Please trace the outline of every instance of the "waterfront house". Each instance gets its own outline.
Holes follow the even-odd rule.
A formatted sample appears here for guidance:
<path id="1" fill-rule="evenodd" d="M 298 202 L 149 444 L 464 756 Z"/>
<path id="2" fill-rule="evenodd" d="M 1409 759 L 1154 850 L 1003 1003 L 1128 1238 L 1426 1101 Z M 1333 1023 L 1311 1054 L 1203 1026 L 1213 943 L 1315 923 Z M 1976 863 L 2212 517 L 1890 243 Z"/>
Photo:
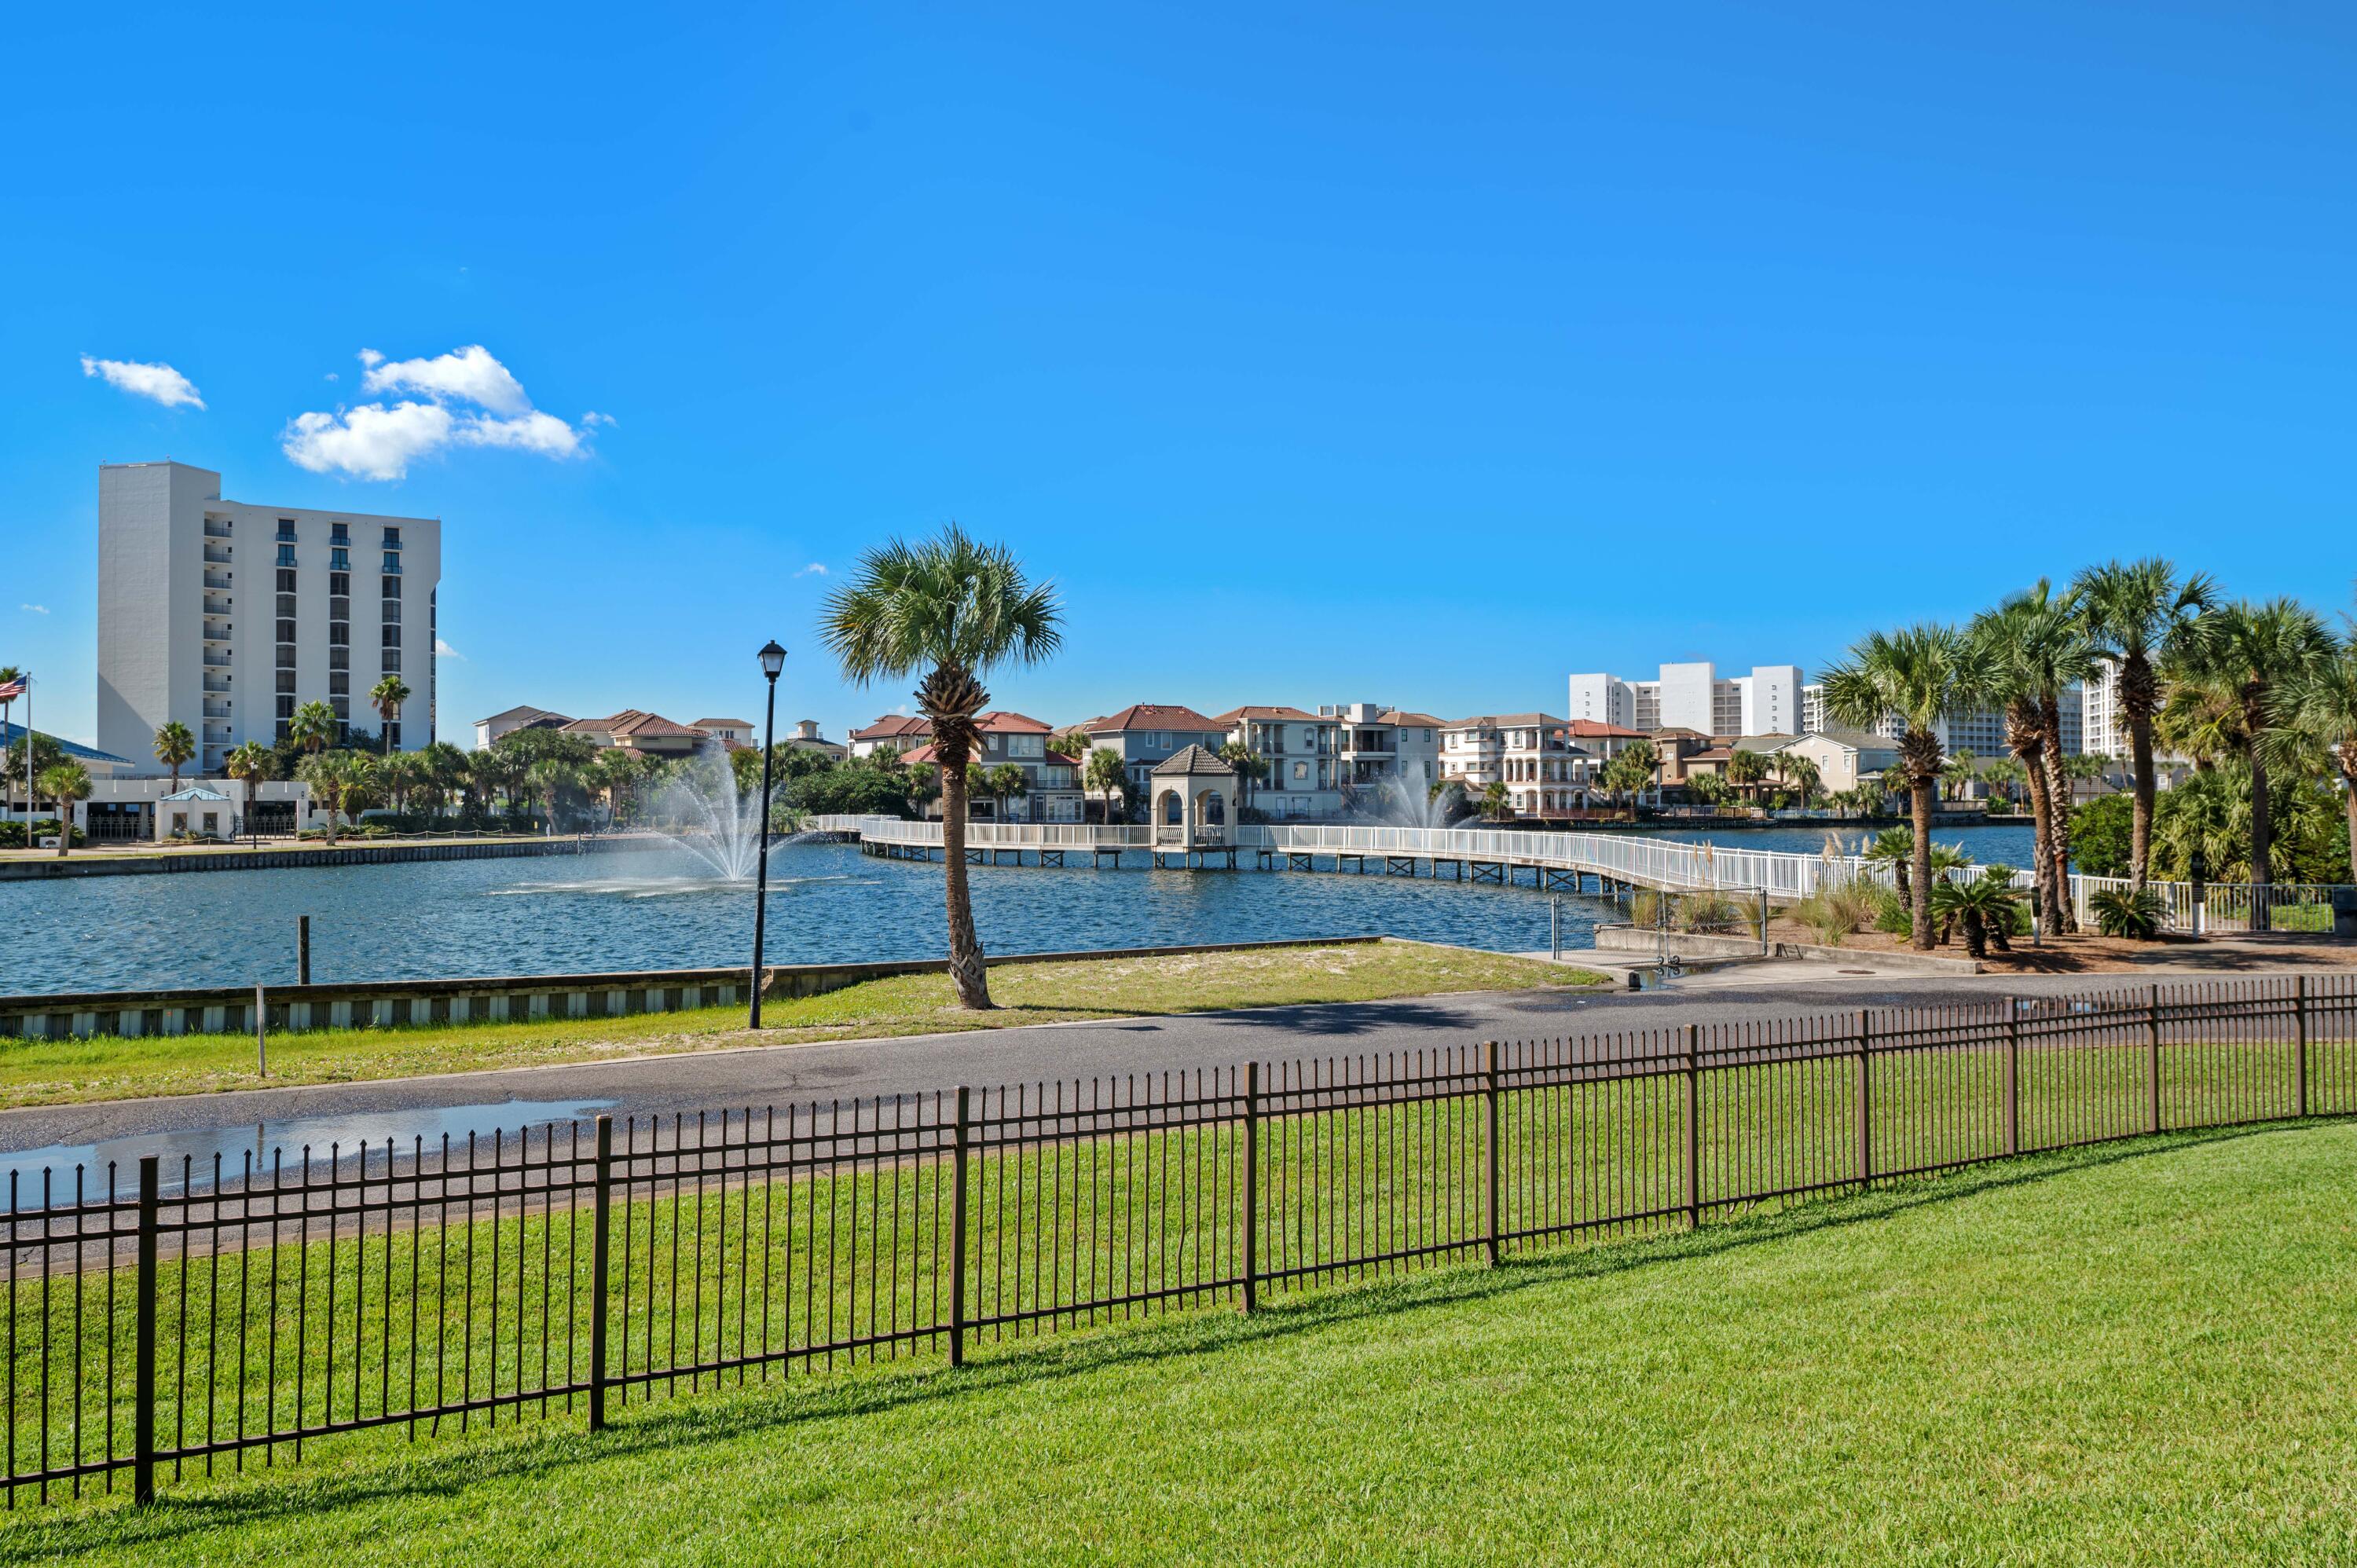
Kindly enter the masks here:
<path id="1" fill-rule="evenodd" d="M 1265 779 L 1241 778 L 1242 802 L 1276 820 L 1322 819 L 1340 813 L 1345 800 L 1339 782 L 1336 726 L 1332 721 L 1296 707 L 1282 705 L 1245 705 L 1217 715 L 1212 722 L 1224 727 L 1225 738 L 1240 744 L 1266 761 L 1268 769 Z"/>
<path id="2" fill-rule="evenodd" d="M 1090 734 L 1092 747 L 1112 748 L 1122 757 L 1129 779 L 1138 795 L 1146 795 L 1153 768 L 1192 745 L 1214 755 L 1227 738 L 1226 725 L 1185 705 L 1138 703 L 1087 722 L 1082 727 Z"/>
<path id="3" fill-rule="evenodd" d="M 521 730 L 544 728 L 559 729 L 573 722 L 569 716 L 530 705 L 520 705 L 474 722 L 475 750 L 488 749 L 505 735 Z"/>
<path id="4" fill-rule="evenodd" d="M 1848 730 L 1829 730 L 1801 736 L 1778 749 L 1777 756 L 1806 757 L 1818 768 L 1820 789 L 1826 793 L 1842 793 L 1856 788 L 1864 780 L 1878 781 L 1900 768 L 1900 756 L 1896 745 L 1877 736 Z"/>
<path id="5" fill-rule="evenodd" d="M 864 758 L 887 746 L 904 755 L 927 743 L 931 737 L 930 721 L 922 716 L 900 714 L 884 714 L 867 725 L 849 732 L 849 750 L 851 757 Z"/>
<path id="6" fill-rule="evenodd" d="M 823 736 L 817 720 L 802 719 L 795 722 L 790 734 L 781 739 L 780 744 L 823 754 L 836 762 L 844 761 L 849 753 L 845 746 Z M 701 725 L 710 721 L 698 721 Z"/>
<path id="7" fill-rule="evenodd" d="M 698 729 L 732 746 L 752 747 L 757 744 L 756 726 L 751 720 L 720 717 L 702 717 L 693 721 L 689 727 Z"/>
<path id="8" fill-rule="evenodd" d="M 1574 739 L 1568 721 L 1541 713 L 1478 715 L 1440 725 L 1440 781 L 1459 784 L 1477 803 L 1492 782 L 1507 786 L 1509 808 L 1517 814 L 1541 818 L 1586 809 L 1598 760 Z"/>
<path id="9" fill-rule="evenodd" d="M 585 736 L 598 747 L 617 747 L 662 757 L 674 757 L 691 755 L 712 737 L 704 729 L 678 725 L 658 714 L 640 710 L 627 710 L 606 718 L 576 720 L 561 726 L 561 733 Z"/>
<path id="10" fill-rule="evenodd" d="M 1043 823 L 1078 823 L 1083 820 L 1079 759 L 1049 747 L 1050 726 L 1027 714 L 994 710 L 976 716 L 980 743 L 970 762 L 986 770 L 1011 764 L 1024 773 L 1025 791 L 1004 801 L 977 792 L 969 799 L 969 821 Z M 939 757 L 929 742 L 901 754 L 903 764 L 910 768 L 937 767 Z M 927 814 L 937 816 L 941 810 L 938 797 L 925 807 Z"/>

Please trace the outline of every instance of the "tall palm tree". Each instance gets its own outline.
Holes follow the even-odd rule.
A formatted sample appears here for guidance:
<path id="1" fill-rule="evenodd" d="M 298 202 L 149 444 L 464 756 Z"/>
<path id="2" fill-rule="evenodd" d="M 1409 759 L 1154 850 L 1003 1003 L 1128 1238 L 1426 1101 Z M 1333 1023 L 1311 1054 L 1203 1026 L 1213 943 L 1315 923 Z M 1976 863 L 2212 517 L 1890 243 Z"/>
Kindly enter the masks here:
<path id="1" fill-rule="evenodd" d="M 880 678 L 902 679 L 924 671 L 914 697 L 930 724 L 942 789 L 945 886 L 952 980 L 962 1005 L 977 1009 L 991 1007 L 983 950 L 974 929 L 965 864 L 967 795 L 965 770 L 978 738 L 974 718 L 989 699 L 983 678 L 1005 663 L 1035 664 L 1051 656 L 1060 642 L 1060 610 L 1053 585 L 1031 583 L 1006 547 L 979 543 L 952 523 L 935 538 L 912 544 L 897 539 L 865 554 L 855 577 L 829 596 L 823 634 L 848 679 L 863 687 Z"/>
<path id="2" fill-rule="evenodd" d="M 274 751 L 255 740 L 248 739 L 227 755 L 225 765 L 228 776 L 244 784 L 245 808 L 244 816 L 249 827 L 249 832 L 258 836 L 253 827 L 259 783 L 269 778 L 274 760 Z"/>
<path id="3" fill-rule="evenodd" d="M 59 824 L 58 853 L 59 857 L 67 856 L 73 831 L 72 808 L 75 802 L 88 798 L 91 792 L 91 780 L 85 768 L 79 761 L 66 760 L 56 763 L 39 774 L 38 783 L 39 792 L 58 801 Z"/>
<path id="4" fill-rule="evenodd" d="M 2271 786 L 2261 743 L 2280 692 L 2298 688 L 2333 651 L 2333 638 L 2317 615 L 2291 599 L 2277 598 L 2259 605 L 2246 601 L 2206 612 L 2179 667 L 2187 685 L 2235 706 L 2251 770 L 2251 862 L 2254 882 L 2263 886 L 2273 882 Z"/>
<path id="5" fill-rule="evenodd" d="M 2181 577 L 2166 559 L 2148 558 L 2132 562 L 2115 561 L 2083 571 L 2072 584 L 2072 596 L 2100 658 L 2116 667 L 2117 703 L 2128 724 L 2133 791 L 2130 877 L 2132 889 L 2140 891 L 2147 881 L 2156 794 L 2154 751 L 2155 721 L 2162 703 L 2160 669 L 2188 643 L 2201 616 L 2213 607 L 2217 593 L 2211 578 L 2199 573 Z"/>
<path id="6" fill-rule="evenodd" d="M 298 705 L 289 722 L 289 738 L 307 753 L 317 755 L 339 736 L 339 723 L 328 703 L 316 698 Z"/>
<path id="7" fill-rule="evenodd" d="M 2258 749 L 2269 768 L 2281 771 L 2296 771 L 2300 762 L 2321 751 L 2340 776 L 2350 834 L 2352 881 L 2357 881 L 2357 625 L 2333 641 L 2330 650 L 2274 693 L 2268 728 L 2262 732 Z"/>
<path id="8" fill-rule="evenodd" d="M 397 674 L 385 674 L 369 692 L 370 702 L 381 719 L 381 751 L 389 757 L 392 747 L 391 729 L 397 717 L 401 704 L 413 693 Z"/>
<path id="9" fill-rule="evenodd" d="M 1730 756 L 1726 773 L 1727 782 L 1738 790 L 1748 791 L 1757 805 L 1764 783 L 1770 770 L 1768 758 L 1761 753 L 1737 748 Z"/>
<path id="10" fill-rule="evenodd" d="M 1949 756 L 1942 770 L 1942 782 L 1950 800 L 1962 799 L 1964 790 L 1977 776 L 1975 769 L 1976 755 L 1968 748 L 1959 748 Z"/>
<path id="11" fill-rule="evenodd" d="M 1088 752 L 1083 776 L 1084 784 L 1089 789 L 1103 796 L 1105 804 L 1104 821 L 1109 826 L 1114 821 L 1114 801 L 1120 793 L 1125 779 L 1125 767 L 1120 753 L 1110 747 L 1097 747 Z"/>
<path id="12" fill-rule="evenodd" d="M 2097 674 L 2096 649 L 2072 600 L 2056 596 L 2050 581 L 2042 579 L 2031 589 L 2014 595 L 1975 618 L 1967 632 L 1974 650 L 1975 704 L 2000 709 L 2005 715 L 2007 745 L 2024 770 L 2033 817 L 2033 886 L 2041 919 L 2050 932 L 2075 929 L 2074 911 L 2069 896 L 2069 810 L 2068 761 L 2061 749 L 2061 700 L 2065 690 Z"/>
<path id="13" fill-rule="evenodd" d="M 338 816 L 355 811 L 373 779 L 374 767 L 363 753 L 337 750 L 307 756 L 298 766 L 297 776 L 326 807 L 325 835 L 328 845 L 336 845 Z"/>
<path id="14" fill-rule="evenodd" d="M 1821 768 L 1813 759 L 1798 754 L 1778 753 L 1775 761 L 1777 773 L 1797 790 L 1803 811 L 1808 810 L 1813 795 L 1822 783 Z"/>
<path id="15" fill-rule="evenodd" d="M 167 722 L 155 732 L 152 750 L 156 759 L 170 769 L 171 791 L 177 793 L 179 788 L 180 769 L 195 757 L 196 746 L 193 735 L 183 722 L 175 720 Z"/>
<path id="16" fill-rule="evenodd" d="M 1934 944 L 1930 899 L 1930 834 L 1943 751 L 1937 726 L 1947 715 L 1966 704 L 1984 687 L 1972 641 L 1955 628 L 1930 622 L 1895 631 L 1871 633 L 1822 676 L 1825 712 L 1833 724 L 1869 732 L 1893 714 L 1902 727 L 1898 749 L 1910 790 L 1914 840 L 1910 939 L 1917 949 L 1929 951 Z"/>

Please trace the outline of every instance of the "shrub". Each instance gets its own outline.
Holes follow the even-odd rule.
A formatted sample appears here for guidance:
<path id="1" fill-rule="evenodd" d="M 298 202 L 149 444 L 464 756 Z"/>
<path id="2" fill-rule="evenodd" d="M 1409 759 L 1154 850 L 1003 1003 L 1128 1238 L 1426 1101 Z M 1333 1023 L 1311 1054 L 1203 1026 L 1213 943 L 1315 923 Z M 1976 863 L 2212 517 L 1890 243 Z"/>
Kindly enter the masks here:
<path id="1" fill-rule="evenodd" d="M 1661 895 L 1650 889 L 1633 890 L 1630 898 L 1630 918 L 1632 924 L 1639 927 L 1652 928 L 1660 920 L 1662 908 Z"/>
<path id="2" fill-rule="evenodd" d="M 1873 906 L 1872 925 L 1877 931 L 1896 936 L 1908 936 L 1912 932 L 1911 913 L 1909 904 L 1891 889 L 1876 886 L 1867 894 Z"/>
<path id="3" fill-rule="evenodd" d="M 1732 931 L 1746 923 L 1743 915 L 1732 901 L 1716 895 L 1691 895 L 1683 899 L 1677 911 L 1677 922 L 1681 929 L 1699 933 L 1713 933 Z"/>
<path id="4" fill-rule="evenodd" d="M 2110 888 L 2096 892 L 2090 900 L 2090 907 L 2095 918 L 2099 930 L 2104 936 L 2151 941 L 2159 936 L 2165 908 L 2159 896 L 2149 889 Z"/>

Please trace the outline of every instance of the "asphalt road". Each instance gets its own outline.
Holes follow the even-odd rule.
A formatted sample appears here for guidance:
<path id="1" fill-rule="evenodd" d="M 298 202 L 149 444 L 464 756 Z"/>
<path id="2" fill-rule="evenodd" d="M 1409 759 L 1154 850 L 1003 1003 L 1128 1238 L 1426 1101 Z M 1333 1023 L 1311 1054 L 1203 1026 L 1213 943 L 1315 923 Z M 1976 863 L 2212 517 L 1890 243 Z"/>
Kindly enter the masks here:
<path id="1" fill-rule="evenodd" d="M 1515 992 L 1163 1016 L 826 1044 L 753 1048 L 371 1082 L 322 1085 L 0 1112 L 0 1155 L 50 1149 L 99 1145 L 102 1159 L 132 1162 L 142 1153 L 178 1154 L 305 1141 L 370 1140 L 504 1126 L 604 1108 L 619 1117 L 866 1098 L 968 1084 L 988 1086 L 1227 1065 L 1410 1051 L 1490 1038 L 1514 1041 L 1732 1021 L 1813 1016 L 1867 1008 L 1989 1003 L 2001 997 L 2150 985 L 2153 976 L 1810 978 L 1734 969 L 1665 991 L 1637 993 Z"/>

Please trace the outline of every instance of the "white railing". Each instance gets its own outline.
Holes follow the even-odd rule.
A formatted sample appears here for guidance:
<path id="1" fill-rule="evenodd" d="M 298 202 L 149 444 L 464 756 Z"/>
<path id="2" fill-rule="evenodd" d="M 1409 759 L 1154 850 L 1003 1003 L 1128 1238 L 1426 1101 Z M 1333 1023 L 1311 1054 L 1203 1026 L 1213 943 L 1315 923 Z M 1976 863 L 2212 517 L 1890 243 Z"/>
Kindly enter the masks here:
<path id="1" fill-rule="evenodd" d="M 1740 849 L 1636 836 L 1480 828 L 1425 829 L 1395 826 L 1273 823 L 1197 829 L 1196 843 L 1223 842 L 1205 836 L 1217 831 L 1238 848 L 1307 854 L 1383 855 L 1506 863 L 1592 875 L 1660 889 L 1766 893 L 1780 902 L 1806 897 L 1823 886 L 1867 882 L 1888 886 L 1896 883 L 1892 866 L 1857 856 Z M 2198 900 L 2189 883 L 2148 883 L 2164 906 L 2163 929 L 2211 935 L 2257 930 L 2333 932 L 2335 896 L 2347 904 L 2357 889 L 2329 885 L 2207 884 Z M 988 850 L 1146 849 L 1181 843 L 1182 830 L 1133 825 L 974 823 L 967 826 L 968 847 Z M 813 829 L 857 834 L 869 842 L 940 848 L 942 824 L 869 816 L 827 816 L 810 819 Z M 2128 886 L 2126 879 L 2071 875 L 2072 907 L 2083 925 L 2093 926 L 2092 897 L 2102 889 Z M 2030 872 L 2016 870 L 2013 885 L 2026 891 L 2034 885 Z"/>

